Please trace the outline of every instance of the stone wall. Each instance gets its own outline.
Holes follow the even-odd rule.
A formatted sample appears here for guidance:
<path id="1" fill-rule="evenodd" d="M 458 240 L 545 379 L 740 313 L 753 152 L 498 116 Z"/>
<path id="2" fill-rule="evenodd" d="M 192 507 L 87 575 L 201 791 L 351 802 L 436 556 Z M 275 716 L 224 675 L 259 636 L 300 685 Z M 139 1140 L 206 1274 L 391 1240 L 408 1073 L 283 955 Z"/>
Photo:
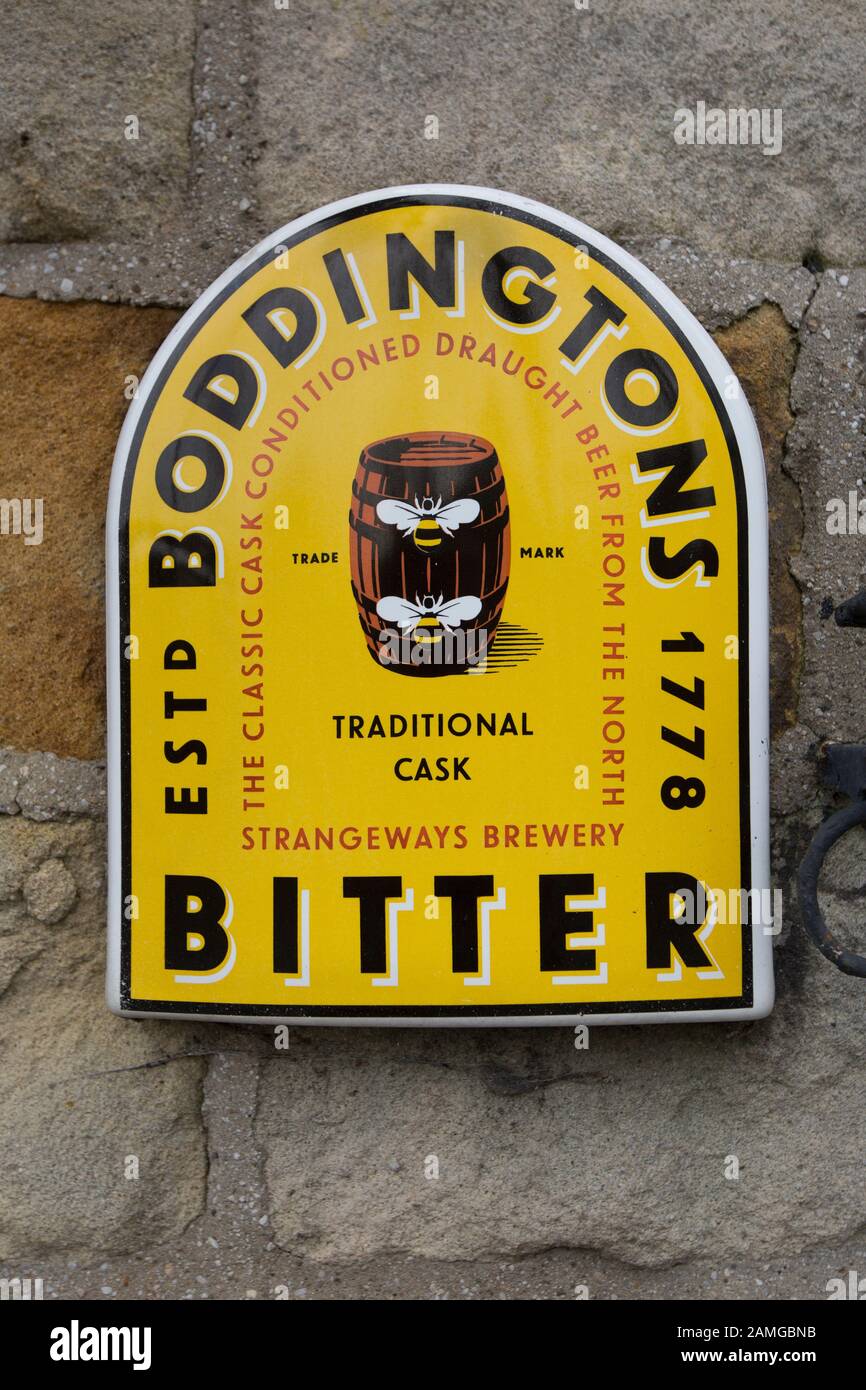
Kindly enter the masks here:
<path id="1" fill-rule="evenodd" d="M 21 0 L 3 13 L 7 53 L 0 102 L 0 493 L 44 499 L 44 543 L 0 537 L 0 1274 L 43 1277 L 47 1297 L 574 1297 L 824 1297 L 828 1278 L 865 1266 L 863 982 L 841 976 L 806 943 L 797 916 L 795 869 L 812 830 L 835 801 L 818 780 L 816 756 L 823 740 L 864 738 L 864 633 L 836 628 L 831 610 L 862 584 L 864 538 L 827 534 L 827 502 L 864 488 L 866 291 L 863 54 L 866 18 L 855 4 L 589 0 L 585 9 L 563 0 L 289 0 L 97 0 L 37 5 Z M 267 1030 L 117 1020 L 102 1005 L 105 882 L 102 527 L 111 456 L 132 388 L 181 309 L 260 235 L 322 202 L 369 187 L 439 179 L 499 186 L 547 200 L 620 241 L 654 269 L 711 330 L 742 380 L 759 422 L 769 475 L 772 578 L 773 875 L 785 908 L 776 947 L 778 1008 L 766 1023 L 593 1030 L 589 1051 L 575 1051 L 569 1030 L 446 1032 L 293 1029 L 286 1053 Z M 673 111 L 701 102 L 782 110 L 783 148 L 678 145 Z M 832 853 L 824 880 L 827 917 L 851 946 L 861 945 L 866 842 L 859 831 Z M 425 1180 L 425 1158 L 437 1155 L 440 1180 Z M 727 1156 L 739 1157 L 740 1178 L 725 1178 Z M 424 138 L 427 116 L 438 117 L 438 140 Z"/>

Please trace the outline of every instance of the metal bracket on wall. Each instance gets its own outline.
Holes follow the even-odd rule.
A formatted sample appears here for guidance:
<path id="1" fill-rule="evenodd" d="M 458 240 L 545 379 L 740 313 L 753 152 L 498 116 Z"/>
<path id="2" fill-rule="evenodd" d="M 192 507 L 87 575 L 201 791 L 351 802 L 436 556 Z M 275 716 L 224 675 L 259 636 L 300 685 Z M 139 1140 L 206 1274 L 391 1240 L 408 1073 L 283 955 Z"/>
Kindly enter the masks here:
<path id="1" fill-rule="evenodd" d="M 823 747 L 819 763 L 820 776 L 826 785 L 850 798 L 850 804 L 828 816 L 818 828 L 801 863 L 798 876 L 799 896 L 805 929 L 820 951 L 843 972 L 849 975 L 866 978 L 866 957 L 841 946 L 835 939 L 826 924 L 818 902 L 818 881 L 825 857 L 833 845 L 855 825 L 866 825 L 866 744 L 829 743 Z M 866 627 L 866 588 L 836 608 L 834 617 L 839 626 Z"/>

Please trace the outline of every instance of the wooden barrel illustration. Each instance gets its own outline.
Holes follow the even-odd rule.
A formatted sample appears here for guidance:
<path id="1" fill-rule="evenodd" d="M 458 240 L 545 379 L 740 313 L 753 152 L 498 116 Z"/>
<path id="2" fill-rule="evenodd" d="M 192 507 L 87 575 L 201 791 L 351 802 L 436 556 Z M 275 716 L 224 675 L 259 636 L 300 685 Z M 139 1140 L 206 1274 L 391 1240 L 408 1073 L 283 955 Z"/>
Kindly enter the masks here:
<path id="1" fill-rule="evenodd" d="M 349 520 L 352 587 L 368 649 L 377 663 L 400 674 L 423 676 L 462 674 L 479 662 L 492 642 L 502 614 L 510 567 L 510 528 L 507 496 L 502 468 L 494 446 L 482 437 L 463 433 L 419 432 L 377 440 L 362 450 L 353 485 Z"/>

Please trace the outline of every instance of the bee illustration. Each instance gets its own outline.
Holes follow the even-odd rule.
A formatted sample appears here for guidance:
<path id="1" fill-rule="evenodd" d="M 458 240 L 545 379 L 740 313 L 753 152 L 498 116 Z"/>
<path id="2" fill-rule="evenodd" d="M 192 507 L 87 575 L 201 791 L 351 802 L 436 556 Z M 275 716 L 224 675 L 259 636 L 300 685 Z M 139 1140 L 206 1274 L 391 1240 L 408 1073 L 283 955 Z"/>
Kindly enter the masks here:
<path id="1" fill-rule="evenodd" d="M 377 613 L 384 621 L 397 624 L 404 633 L 419 642 L 434 643 L 441 640 L 443 632 L 450 633 L 464 622 L 476 618 L 483 604 L 476 596 L 464 596 L 445 602 L 441 593 L 437 599 L 429 594 L 420 599 L 416 592 L 415 603 L 396 596 L 384 596 L 377 604 Z"/>
<path id="2" fill-rule="evenodd" d="M 425 497 L 420 500 L 415 495 L 414 505 L 392 499 L 384 499 L 377 504 L 376 513 L 379 519 L 388 525 L 396 525 L 404 536 L 413 535 L 415 544 L 419 549 L 426 550 L 434 549 L 441 544 L 443 533 L 450 538 L 457 527 L 474 522 L 480 512 L 480 504 L 473 498 L 456 499 L 443 507 L 441 495 L 435 500 L 431 497 Z"/>

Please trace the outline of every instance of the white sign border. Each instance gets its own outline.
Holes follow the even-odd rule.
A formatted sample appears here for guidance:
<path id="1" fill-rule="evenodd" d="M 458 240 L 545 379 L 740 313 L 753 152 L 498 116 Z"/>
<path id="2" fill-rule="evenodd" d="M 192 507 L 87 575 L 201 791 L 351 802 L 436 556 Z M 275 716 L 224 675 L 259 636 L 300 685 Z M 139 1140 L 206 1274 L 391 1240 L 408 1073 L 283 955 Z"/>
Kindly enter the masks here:
<path id="1" fill-rule="evenodd" d="M 751 889 L 756 893 L 769 892 L 769 628 L 767 490 L 762 448 L 754 418 L 741 390 L 729 402 L 724 392 L 733 374 L 721 351 L 691 312 L 647 267 L 606 237 L 576 219 L 533 199 L 491 188 L 456 184 L 411 184 L 361 193 L 320 207 L 279 228 L 239 258 L 195 301 L 169 333 L 146 370 L 123 424 L 113 461 L 106 519 L 106 611 L 108 823 L 108 932 L 106 998 L 110 1009 L 124 1017 L 267 1025 L 389 1027 L 569 1027 L 681 1022 L 731 1022 L 767 1017 L 773 1006 L 772 928 L 757 913 L 752 925 L 753 1002 L 751 1007 L 689 1010 L 667 1009 L 642 1013 L 393 1017 L 265 1015 L 139 1011 L 121 1008 L 121 926 L 123 911 L 121 872 L 121 699 L 119 662 L 120 578 L 119 534 L 122 492 L 129 452 L 142 411 L 174 349 L 203 311 L 236 277 L 267 253 L 311 226 L 351 210 L 399 198 L 456 197 L 497 204 L 552 223 L 605 254 L 656 299 L 698 353 L 725 406 L 742 458 L 748 527 L 750 823 L 751 829 Z"/>

